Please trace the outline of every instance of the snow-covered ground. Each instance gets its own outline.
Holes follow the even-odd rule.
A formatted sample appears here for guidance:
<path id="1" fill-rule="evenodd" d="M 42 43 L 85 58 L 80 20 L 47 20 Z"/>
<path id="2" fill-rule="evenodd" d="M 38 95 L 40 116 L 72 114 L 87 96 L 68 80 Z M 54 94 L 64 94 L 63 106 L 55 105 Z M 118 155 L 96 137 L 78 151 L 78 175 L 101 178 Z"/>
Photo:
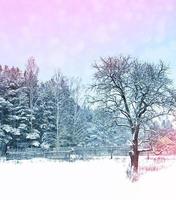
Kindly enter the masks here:
<path id="1" fill-rule="evenodd" d="M 172 161 L 172 166 L 166 169 L 163 169 L 158 172 L 149 173 L 142 175 L 139 181 L 135 183 L 130 183 L 126 176 L 126 169 L 128 164 L 128 160 L 124 159 L 114 160 L 106 159 L 89 161 L 65 162 L 42 160 L 23 161 L 19 163 L 10 161 L 0 162 L 0 199 L 5 200 L 11 200 L 15 199 L 20 200 L 57 200 L 119 200 L 133 199 L 137 200 L 168 199 L 176 199 L 175 181 L 176 179 L 176 161 Z"/>

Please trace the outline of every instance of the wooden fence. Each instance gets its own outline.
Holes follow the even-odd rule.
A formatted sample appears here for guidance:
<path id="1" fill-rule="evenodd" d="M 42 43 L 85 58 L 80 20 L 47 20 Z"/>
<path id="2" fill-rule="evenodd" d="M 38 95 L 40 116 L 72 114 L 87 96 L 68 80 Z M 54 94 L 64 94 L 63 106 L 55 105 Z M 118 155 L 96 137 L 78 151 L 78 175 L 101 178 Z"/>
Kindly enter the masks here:
<path id="1" fill-rule="evenodd" d="M 91 159 L 97 157 L 107 157 L 112 158 L 115 156 L 124 156 L 128 155 L 129 149 L 128 147 L 117 146 L 115 147 L 102 147 L 92 148 L 88 147 L 66 148 L 62 148 L 49 150 L 45 150 L 32 148 L 24 149 L 26 150 L 12 149 L 8 150 L 6 157 L 7 160 L 19 160 L 37 158 L 43 158 L 61 160 L 70 161 Z"/>

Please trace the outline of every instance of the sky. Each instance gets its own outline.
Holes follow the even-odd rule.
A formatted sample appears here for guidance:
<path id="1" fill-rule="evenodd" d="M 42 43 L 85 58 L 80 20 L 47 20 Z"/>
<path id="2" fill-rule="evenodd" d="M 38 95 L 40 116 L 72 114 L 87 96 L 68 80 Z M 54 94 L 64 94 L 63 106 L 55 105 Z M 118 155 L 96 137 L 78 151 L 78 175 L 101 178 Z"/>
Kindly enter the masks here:
<path id="1" fill-rule="evenodd" d="M 146 61 L 157 62 L 161 59 L 171 67 L 170 76 L 176 79 L 176 0 L 81 0 L 0 0 L 0 62 L 2 65 L 17 66 L 24 69 L 29 57 L 34 56 L 40 69 L 40 80 L 48 80 L 59 68 L 61 72 L 70 77 L 74 76 L 79 77 L 85 82 L 90 82 L 93 72 L 92 66 L 100 57 L 124 55 L 130 55 Z"/>

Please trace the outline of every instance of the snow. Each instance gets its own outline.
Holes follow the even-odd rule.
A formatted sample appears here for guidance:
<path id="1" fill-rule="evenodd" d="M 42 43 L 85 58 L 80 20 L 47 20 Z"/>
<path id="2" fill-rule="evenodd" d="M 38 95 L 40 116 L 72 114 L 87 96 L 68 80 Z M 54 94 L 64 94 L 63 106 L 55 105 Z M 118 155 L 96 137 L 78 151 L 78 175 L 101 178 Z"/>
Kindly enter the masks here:
<path id="1" fill-rule="evenodd" d="M 9 125 L 3 125 L 2 124 L 1 129 L 7 133 L 13 133 L 11 134 L 18 136 L 22 134 L 20 132 L 19 129 L 14 128 Z M 2 131 L 1 130 L 1 135 L 3 135 Z"/>
<path id="2" fill-rule="evenodd" d="M 45 159 L 34 159 L 31 161 L 22 161 L 18 162 L 6 161 L 1 161 L 0 166 L 0 175 L 1 179 L 0 184 L 1 191 L 0 198 L 4 200 L 16 199 L 21 200 L 23 199 L 28 200 L 42 199 L 40 200 L 53 200 L 57 199 L 68 200 L 116 200 L 121 199 L 125 200 L 129 199 L 142 200 L 157 199 L 161 200 L 170 199 L 175 199 L 175 184 L 173 184 L 176 179 L 176 161 L 173 161 L 171 167 L 162 170 L 158 172 L 153 172 L 142 176 L 138 182 L 132 184 L 126 177 L 126 169 L 128 163 L 126 159 L 114 160 L 107 159 L 87 161 L 67 162 L 53 161 L 49 161 Z"/>
<path id="3" fill-rule="evenodd" d="M 44 149 L 49 149 L 50 147 L 50 145 L 44 142 L 41 144 L 41 148 Z"/>
<path id="4" fill-rule="evenodd" d="M 20 136 L 21 134 L 19 129 L 14 128 L 13 130 L 13 134 L 17 136 Z"/>
<path id="5" fill-rule="evenodd" d="M 2 129 L 6 132 L 8 133 L 13 132 L 13 128 L 9 125 L 2 125 Z"/>
<path id="6" fill-rule="evenodd" d="M 40 138 L 39 131 L 35 130 L 33 131 L 35 132 L 29 133 L 27 134 L 26 138 L 29 139 L 34 140 Z"/>
<path id="7" fill-rule="evenodd" d="M 36 141 L 32 141 L 32 145 L 36 147 L 39 147 L 40 146 L 40 142 Z"/>

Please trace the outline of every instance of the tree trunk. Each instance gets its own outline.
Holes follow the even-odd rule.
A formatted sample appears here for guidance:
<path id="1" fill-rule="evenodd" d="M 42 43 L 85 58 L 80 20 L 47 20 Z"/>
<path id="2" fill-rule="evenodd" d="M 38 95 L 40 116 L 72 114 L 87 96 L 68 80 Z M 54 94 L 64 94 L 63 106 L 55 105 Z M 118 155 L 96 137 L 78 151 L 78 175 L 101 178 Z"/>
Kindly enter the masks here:
<path id="1" fill-rule="evenodd" d="M 29 97 L 29 101 L 30 115 L 30 133 L 33 133 L 33 90 L 31 86 L 30 88 Z"/>
<path id="2" fill-rule="evenodd" d="M 4 142 L 2 142 L 1 145 L 1 156 L 6 156 L 7 150 L 7 144 Z"/>
<path id="3" fill-rule="evenodd" d="M 56 148 L 58 151 L 59 147 L 59 121 L 60 109 L 59 104 L 57 99 L 57 103 L 56 107 L 57 105 L 56 111 L 57 109 L 56 118 Z"/>
<path id="4" fill-rule="evenodd" d="M 130 157 L 131 161 L 131 169 L 134 171 L 132 172 L 138 173 L 139 160 L 139 156 L 138 145 L 137 146 L 136 141 L 134 145 L 133 143 L 132 151 L 129 152 Z"/>
<path id="5" fill-rule="evenodd" d="M 132 181 L 136 181 L 138 176 L 139 159 L 138 141 L 139 127 L 139 126 L 139 125 L 135 127 L 133 134 L 133 138 L 131 150 L 129 153 L 130 158 L 131 162 L 131 175 Z"/>

